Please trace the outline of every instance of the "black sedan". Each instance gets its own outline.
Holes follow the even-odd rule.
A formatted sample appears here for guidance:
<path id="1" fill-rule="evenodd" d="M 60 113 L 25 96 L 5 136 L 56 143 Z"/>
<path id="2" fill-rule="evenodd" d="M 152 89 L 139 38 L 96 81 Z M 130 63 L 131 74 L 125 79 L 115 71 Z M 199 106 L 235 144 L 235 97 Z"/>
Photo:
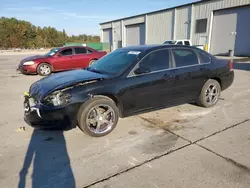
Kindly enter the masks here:
<path id="1" fill-rule="evenodd" d="M 115 128 L 119 117 L 124 117 L 147 111 L 191 102 L 195 102 L 201 106 L 206 107 L 212 107 L 218 102 L 221 91 L 225 90 L 233 83 L 234 75 L 231 61 L 221 60 L 199 49 L 187 46 L 169 45 L 158 45 L 156 46 L 143 46 L 129 47 L 116 50 L 97 61 L 88 68 L 84 69 L 65 72 L 55 74 L 42 79 L 32 84 L 28 93 L 26 93 L 24 102 L 25 112 L 25 119 L 31 126 L 39 128 L 50 128 L 67 124 L 72 126 L 78 125 L 81 130 L 92 136 L 103 136 L 109 133 Z"/>

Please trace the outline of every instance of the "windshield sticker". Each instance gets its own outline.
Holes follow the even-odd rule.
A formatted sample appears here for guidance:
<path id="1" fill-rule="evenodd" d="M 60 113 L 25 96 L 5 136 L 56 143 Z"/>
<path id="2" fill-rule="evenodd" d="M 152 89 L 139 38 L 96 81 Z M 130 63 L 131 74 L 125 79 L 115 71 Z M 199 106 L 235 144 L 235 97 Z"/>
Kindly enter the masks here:
<path id="1" fill-rule="evenodd" d="M 142 52 L 139 51 L 129 51 L 128 54 L 138 55 Z"/>

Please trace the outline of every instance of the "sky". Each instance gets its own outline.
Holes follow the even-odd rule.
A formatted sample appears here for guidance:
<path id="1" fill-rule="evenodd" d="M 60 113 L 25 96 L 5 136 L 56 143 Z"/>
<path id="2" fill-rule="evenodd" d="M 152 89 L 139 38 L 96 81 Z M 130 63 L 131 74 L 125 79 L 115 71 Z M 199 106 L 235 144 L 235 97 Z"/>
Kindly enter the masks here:
<path id="1" fill-rule="evenodd" d="M 100 27 L 99 23 L 121 18 L 163 9 L 196 1 L 199 0 L 39 0 L 0 0 L 0 16 L 11 17 L 28 21 L 37 26 L 51 26 L 62 31 L 64 28 L 68 35 L 89 34 L 96 35 L 100 35 Z"/>

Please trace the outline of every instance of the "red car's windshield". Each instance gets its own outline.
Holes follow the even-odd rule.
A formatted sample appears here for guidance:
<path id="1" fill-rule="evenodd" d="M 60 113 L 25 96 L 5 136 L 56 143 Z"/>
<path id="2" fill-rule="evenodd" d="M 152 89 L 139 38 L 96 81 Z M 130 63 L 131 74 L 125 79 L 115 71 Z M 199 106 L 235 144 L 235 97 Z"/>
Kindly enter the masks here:
<path id="1" fill-rule="evenodd" d="M 54 55 L 59 49 L 60 48 L 54 48 L 52 49 L 47 53 L 43 56 L 49 57 Z"/>

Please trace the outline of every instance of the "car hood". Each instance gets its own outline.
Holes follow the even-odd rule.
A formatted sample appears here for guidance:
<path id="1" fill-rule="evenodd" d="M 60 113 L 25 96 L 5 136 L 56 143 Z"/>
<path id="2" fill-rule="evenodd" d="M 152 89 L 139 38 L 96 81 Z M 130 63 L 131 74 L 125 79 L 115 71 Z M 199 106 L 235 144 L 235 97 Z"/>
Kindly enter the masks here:
<path id="1" fill-rule="evenodd" d="M 63 72 L 54 74 L 44 78 L 32 84 L 29 91 L 30 95 L 38 100 L 41 100 L 44 96 L 57 90 L 72 86 L 76 84 L 88 81 L 103 79 L 105 79 L 111 77 L 111 76 L 103 74 L 96 73 L 86 70 L 80 69 L 82 70 L 76 70 Z"/>
<path id="2" fill-rule="evenodd" d="M 44 58 L 48 58 L 43 55 L 33 55 L 35 56 L 30 56 L 25 58 L 21 60 L 20 65 L 23 65 L 25 62 L 34 60 Z"/>

